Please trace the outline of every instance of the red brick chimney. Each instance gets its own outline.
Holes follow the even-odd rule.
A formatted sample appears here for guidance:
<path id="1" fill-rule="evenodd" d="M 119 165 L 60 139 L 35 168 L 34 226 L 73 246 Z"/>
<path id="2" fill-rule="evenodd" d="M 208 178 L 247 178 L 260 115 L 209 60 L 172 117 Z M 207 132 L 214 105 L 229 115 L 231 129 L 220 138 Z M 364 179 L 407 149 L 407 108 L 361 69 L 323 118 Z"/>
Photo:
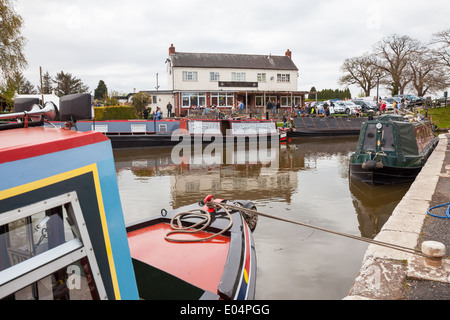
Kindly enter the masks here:
<path id="1" fill-rule="evenodd" d="M 175 48 L 172 43 L 169 49 L 169 56 L 175 54 Z"/>
<path id="2" fill-rule="evenodd" d="M 288 58 L 292 59 L 292 53 L 288 48 L 286 52 L 285 51 L 285 56 L 290 57 Z"/>

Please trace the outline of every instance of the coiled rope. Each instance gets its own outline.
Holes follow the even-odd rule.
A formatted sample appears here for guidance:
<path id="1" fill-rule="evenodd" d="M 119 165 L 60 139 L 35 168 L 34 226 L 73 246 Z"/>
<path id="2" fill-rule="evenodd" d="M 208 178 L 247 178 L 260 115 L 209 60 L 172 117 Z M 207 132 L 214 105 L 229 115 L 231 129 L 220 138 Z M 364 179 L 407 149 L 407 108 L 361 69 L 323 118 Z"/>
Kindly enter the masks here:
<path id="1" fill-rule="evenodd" d="M 201 231 L 207 228 L 211 223 L 211 213 L 203 209 L 194 209 L 189 211 L 181 212 L 175 215 L 171 220 L 170 224 L 173 230 L 167 233 L 165 237 L 166 241 L 177 242 L 199 242 L 208 240 L 223 234 L 231 228 L 233 224 L 233 220 L 231 215 L 229 211 L 220 203 L 215 203 L 209 202 L 205 204 L 209 208 L 217 210 L 217 207 L 224 210 L 227 215 L 229 220 L 229 224 L 222 230 L 207 237 L 197 238 L 183 239 L 179 239 L 171 237 L 171 235 L 178 234 L 193 234 Z M 185 226 L 183 226 L 182 219 L 189 216 L 194 216 L 202 218 L 199 222 Z"/>
<path id="2" fill-rule="evenodd" d="M 271 215 L 254 210 L 241 207 L 238 207 L 224 203 L 222 206 L 227 208 L 233 210 L 250 213 L 269 218 L 281 221 L 306 227 L 330 233 L 337 235 L 342 236 L 356 240 L 363 241 L 372 244 L 386 247 L 392 249 L 409 253 L 432 259 L 440 259 L 425 254 L 420 251 L 410 248 L 388 243 L 367 238 L 344 233 L 338 232 L 331 230 L 311 225 L 304 223 L 283 218 Z"/>
<path id="3" fill-rule="evenodd" d="M 446 204 L 439 205 L 431 207 L 427 210 L 427 213 L 431 216 L 441 218 L 450 218 L 450 203 L 446 203 Z M 445 211 L 445 216 L 437 215 L 431 213 L 431 210 L 441 207 L 445 207 L 443 206 L 448 206 L 446 212 Z"/>

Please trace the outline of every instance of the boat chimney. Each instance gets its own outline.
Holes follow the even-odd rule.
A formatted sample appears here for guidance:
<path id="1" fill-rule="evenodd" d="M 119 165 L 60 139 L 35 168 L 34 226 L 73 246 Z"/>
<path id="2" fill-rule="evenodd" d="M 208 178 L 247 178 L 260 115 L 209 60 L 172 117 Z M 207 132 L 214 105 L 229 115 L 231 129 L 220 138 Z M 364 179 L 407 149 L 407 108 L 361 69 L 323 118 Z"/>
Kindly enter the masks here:
<path id="1" fill-rule="evenodd" d="M 290 57 L 288 58 L 292 59 L 292 53 L 288 48 L 286 52 L 285 51 L 285 56 Z"/>
<path id="2" fill-rule="evenodd" d="M 175 48 L 172 43 L 171 46 L 169 48 L 169 56 L 175 54 Z"/>

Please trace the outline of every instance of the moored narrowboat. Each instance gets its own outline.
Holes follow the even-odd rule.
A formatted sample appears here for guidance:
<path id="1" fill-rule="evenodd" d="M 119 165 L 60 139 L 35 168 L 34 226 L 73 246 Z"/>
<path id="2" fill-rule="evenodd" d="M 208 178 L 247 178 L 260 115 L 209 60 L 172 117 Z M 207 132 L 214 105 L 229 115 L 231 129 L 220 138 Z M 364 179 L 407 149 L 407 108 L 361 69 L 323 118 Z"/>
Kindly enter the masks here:
<path id="1" fill-rule="evenodd" d="M 368 117 L 359 117 L 345 116 L 341 117 L 329 116 L 302 116 L 300 117 L 294 117 L 293 120 L 295 126 L 296 127 L 289 131 L 288 136 L 293 137 L 316 136 L 327 136 L 350 135 L 359 135 L 362 123 L 368 120 Z"/>
<path id="2" fill-rule="evenodd" d="M 113 148 L 129 148 L 163 146 L 174 146 L 189 139 L 191 143 L 209 144 L 213 141 L 225 144 L 239 142 L 258 142 L 264 140 L 269 143 L 276 143 L 286 140 L 286 133 L 278 131 L 276 122 L 272 120 L 250 119 L 188 119 L 184 118 L 174 119 L 149 120 L 143 119 L 119 120 L 110 120 L 98 121 L 92 120 L 91 101 L 91 94 L 75 94 L 61 97 L 60 101 L 61 121 L 53 121 L 45 126 L 64 127 L 69 120 L 72 124 L 72 129 L 83 132 L 92 131 L 97 131 L 102 133 L 110 139 Z M 24 98 L 15 100 L 15 105 L 21 105 L 23 110 L 31 107 L 31 103 Z"/>
<path id="3" fill-rule="evenodd" d="M 172 240 L 166 238 L 170 228 L 148 221 L 135 224 L 127 233 L 120 199 L 111 142 L 104 134 L 94 131 L 82 132 L 71 130 L 69 125 L 58 128 L 42 127 L 42 121 L 52 119 L 57 113 L 50 103 L 45 109 L 35 105 L 32 110 L 11 114 L 3 117 L 24 119 L 14 125 L 7 123 L 9 129 L 0 131 L 0 237 L 0 299 L 15 300 L 64 300 L 119 299 L 123 300 L 156 299 L 250 299 L 254 297 L 256 269 L 255 251 L 251 231 L 239 211 L 224 211 L 219 204 L 225 204 L 225 200 L 215 201 L 210 197 L 206 204 L 192 206 L 208 212 L 211 223 L 193 236 L 197 238 L 207 234 L 209 238 L 197 242 L 196 253 L 188 256 L 182 254 L 190 252 L 188 241 L 174 243 L 179 251 L 172 250 L 171 261 L 163 261 L 149 250 Z M 175 274 L 171 268 L 186 266 L 197 262 L 198 271 L 212 271 L 209 263 L 215 262 L 213 281 L 205 276 L 199 283 L 194 275 Z M 222 216 L 230 214 L 232 221 L 230 228 L 223 228 Z M 238 202 L 244 206 L 254 206 L 249 202 Z"/>
<path id="4" fill-rule="evenodd" d="M 407 182 L 412 182 L 420 171 L 437 144 L 439 140 L 434 133 L 433 126 L 429 120 L 417 120 L 406 118 L 401 115 L 382 115 L 375 120 L 367 121 L 362 125 L 357 147 L 355 151 L 351 156 L 349 166 L 350 177 L 371 184 L 385 184 Z"/>

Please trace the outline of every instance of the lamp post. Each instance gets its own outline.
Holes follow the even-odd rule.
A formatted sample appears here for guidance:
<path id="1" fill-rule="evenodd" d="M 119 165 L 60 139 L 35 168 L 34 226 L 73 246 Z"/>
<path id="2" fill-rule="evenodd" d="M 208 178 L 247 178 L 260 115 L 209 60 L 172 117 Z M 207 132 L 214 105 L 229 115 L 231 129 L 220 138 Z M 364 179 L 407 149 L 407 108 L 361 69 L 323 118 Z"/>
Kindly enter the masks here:
<path id="1" fill-rule="evenodd" d="M 381 76 L 380 73 L 378 73 L 376 74 L 377 80 L 377 92 L 376 103 L 378 103 L 379 99 L 379 80 Z"/>

